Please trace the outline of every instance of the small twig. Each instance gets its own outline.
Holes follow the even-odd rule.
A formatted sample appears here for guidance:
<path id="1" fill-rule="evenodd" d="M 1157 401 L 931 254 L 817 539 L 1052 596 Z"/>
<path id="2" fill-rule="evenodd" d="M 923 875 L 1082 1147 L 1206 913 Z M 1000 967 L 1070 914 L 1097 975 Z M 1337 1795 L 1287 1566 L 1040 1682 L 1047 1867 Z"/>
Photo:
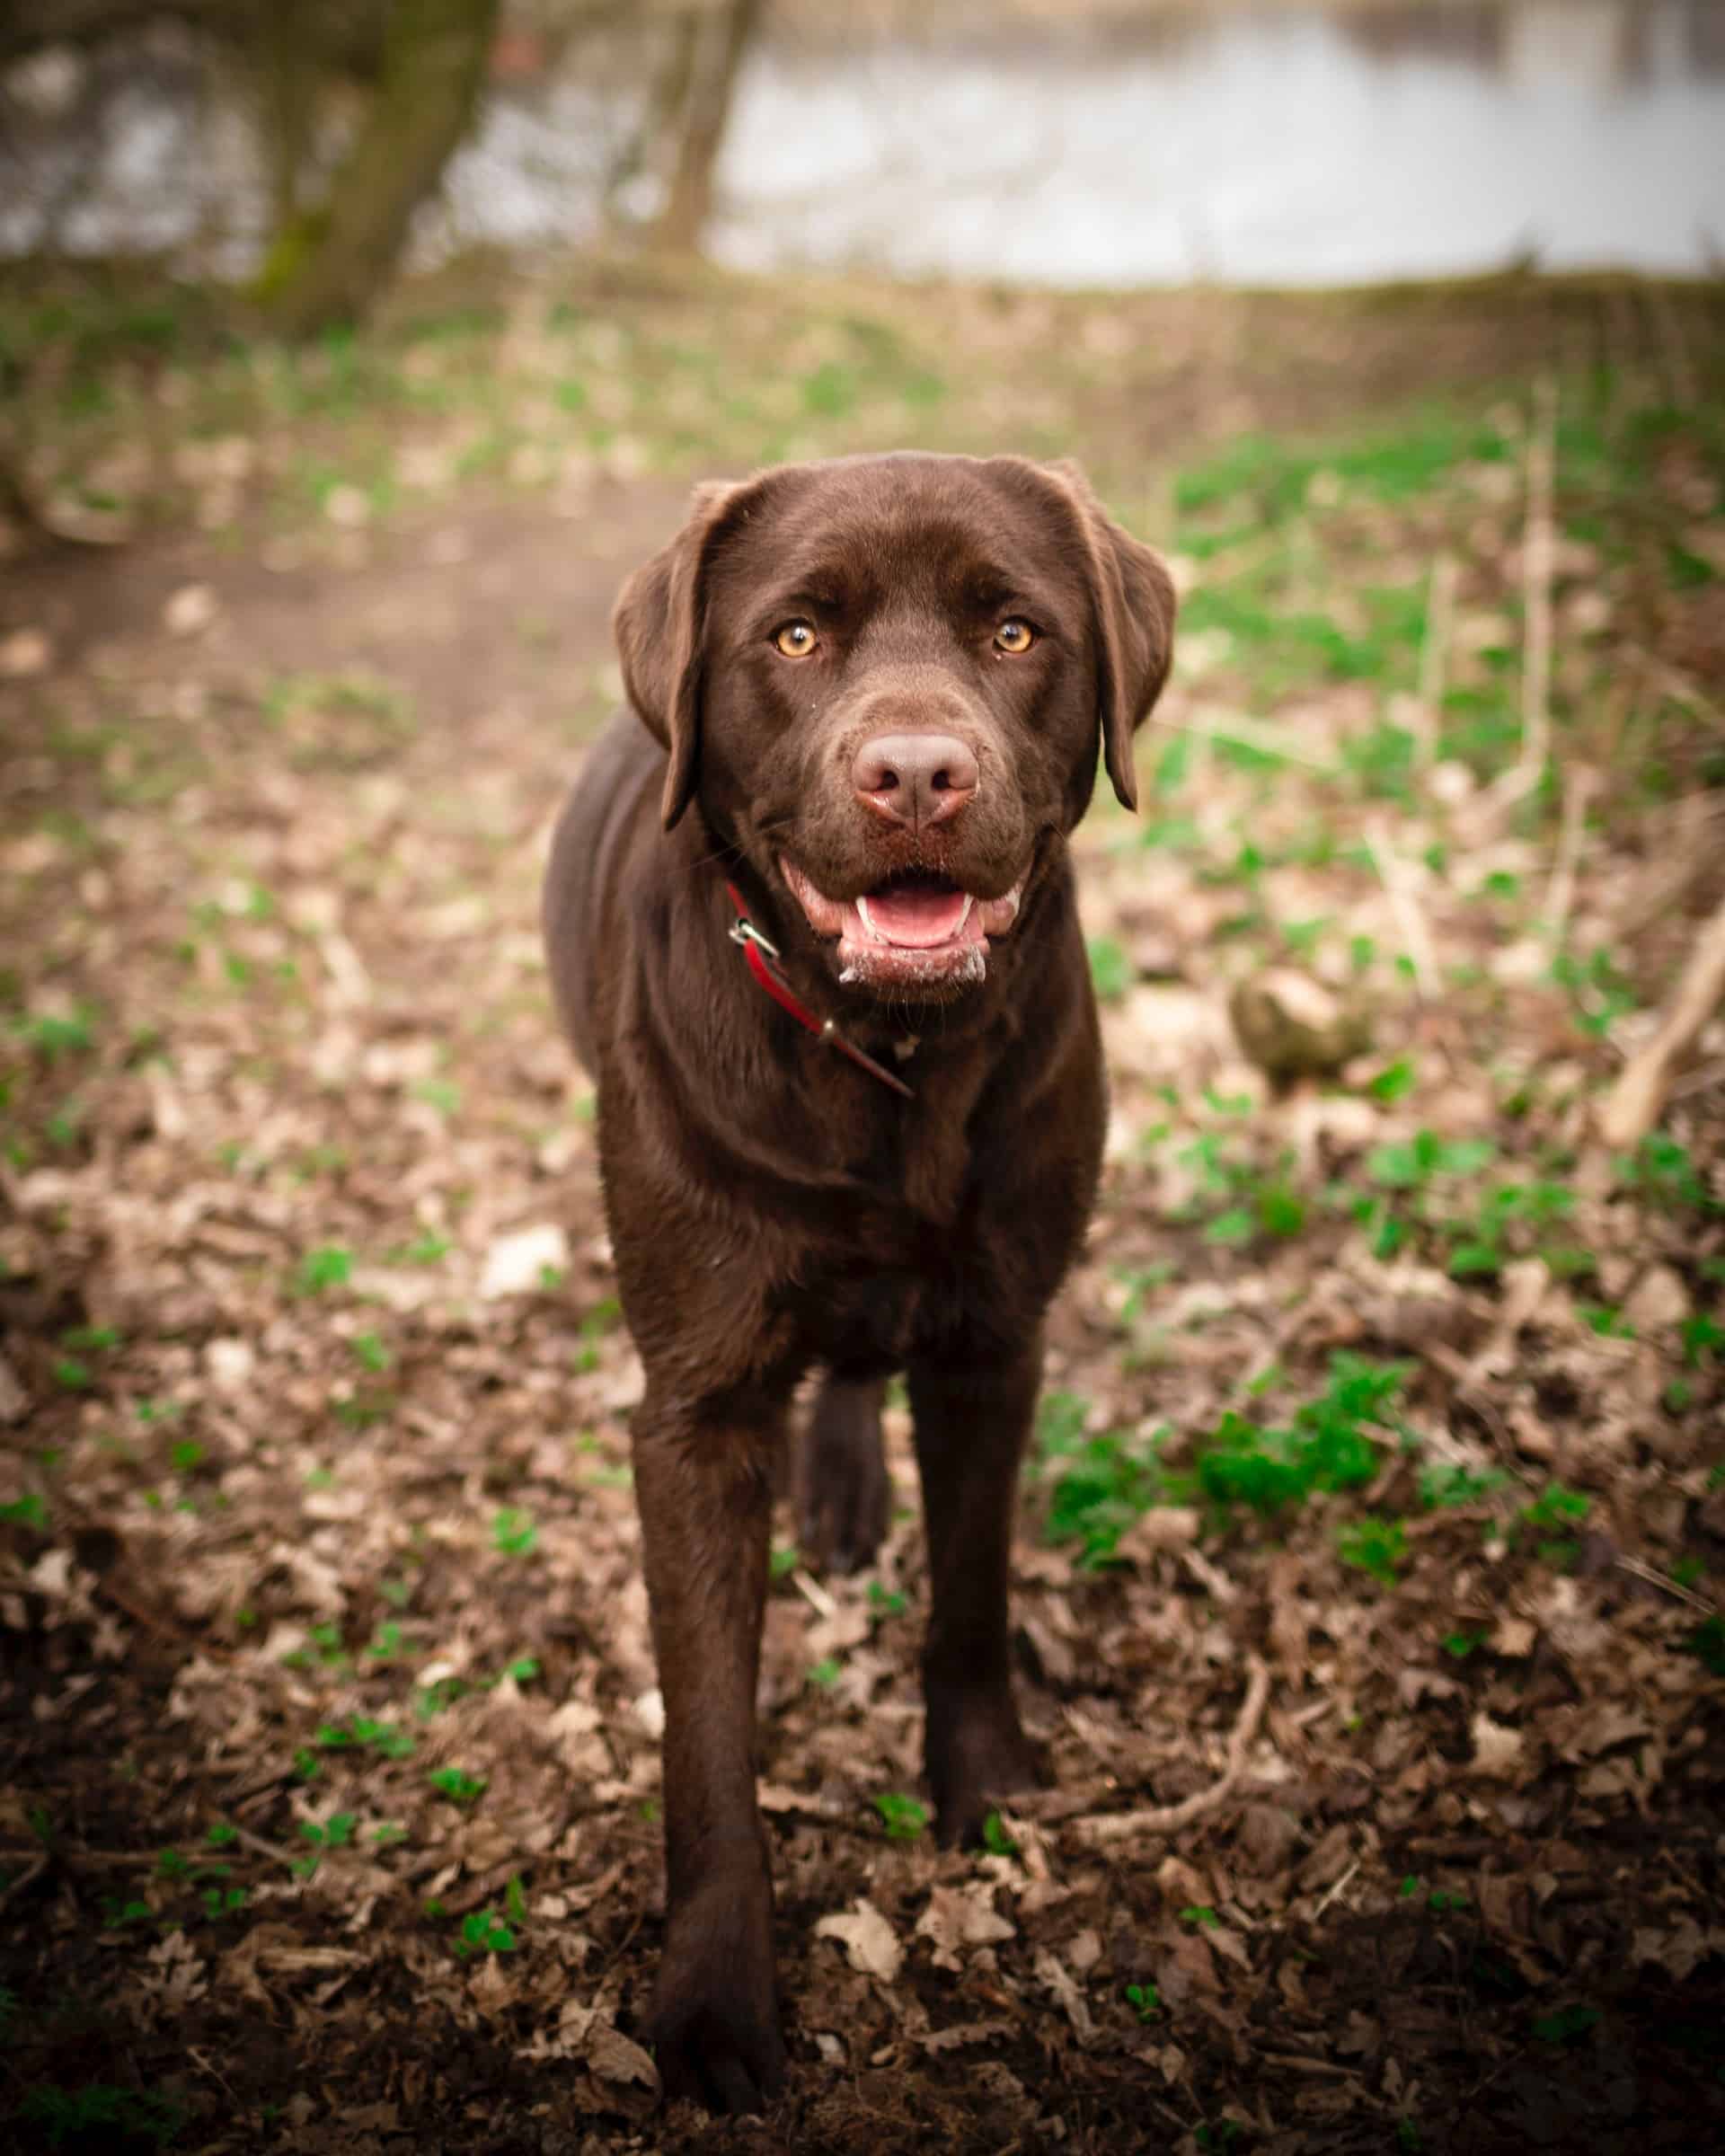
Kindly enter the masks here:
<path id="1" fill-rule="evenodd" d="M 0 1892 L 0 1911 L 4 1911 L 13 1898 L 22 1894 L 46 1869 L 49 1859 L 45 1853 L 38 1853 L 24 1868 L 14 1879 L 11 1880 Z"/>
<path id="2" fill-rule="evenodd" d="M 1439 712 L 1444 693 L 1449 645 L 1452 633 L 1458 567 L 1455 555 L 1444 551 L 1433 561 L 1429 582 L 1424 638 L 1420 652 L 1415 725 L 1414 768 L 1417 773 L 1429 768 L 1435 756 Z"/>
<path id="3" fill-rule="evenodd" d="M 1211 1786 L 1176 1804 L 1088 1818 L 1075 1823 L 1075 1831 L 1086 1842 L 1104 1844 L 1152 1834 L 1163 1834 L 1180 1830 L 1225 1803 L 1246 1768 L 1248 1750 L 1257 1733 L 1269 1693 L 1269 1673 L 1262 1659 L 1254 1655 L 1248 1657 L 1248 1683 L 1245 1697 L 1228 1741 L 1226 1761 L 1222 1775 Z"/>
<path id="4" fill-rule="evenodd" d="M 1672 1084 L 1668 1098 L 1670 1102 L 1685 1100 L 1725 1082 L 1725 1060 L 1714 1060 L 1686 1074 Z"/>
<path id="5" fill-rule="evenodd" d="M 1641 1559 L 1630 1555 L 1619 1555 L 1615 1560 L 1616 1567 L 1671 1595 L 1704 1616 L 1715 1615 L 1714 1604 L 1662 1573 Z"/>
<path id="6" fill-rule="evenodd" d="M 1225 726 L 1211 726 L 1199 720 L 1158 711 L 1150 714 L 1153 722 L 1172 730 L 1191 734 L 1209 743 L 1233 743 L 1265 755 L 1290 762 L 1329 777 L 1335 775 L 1335 764 L 1292 745 L 1270 731 L 1243 719 L 1230 720 Z"/>
<path id="7" fill-rule="evenodd" d="M 1607 1144 L 1620 1149 L 1634 1145 L 1657 1125 L 1676 1076 L 1701 1033 L 1725 998 L 1725 902 L 1721 904 L 1700 931 L 1679 980 L 1651 1038 L 1630 1057 L 1598 1110 L 1598 1129 Z"/>
<path id="8" fill-rule="evenodd" d="M 302 1860 L 293 1853 L 243 1827 L 234 1825 L 234 1836 L 239 1842 L 263 1856 L 291 1869 Z"/>
<path id="9" fill-rule="evenodd" d="M 1292 2071 L 1317 2076 L 1329 2076 L 1358 2080 L 1364 2078 L 1364 2071 L 1325 2059 L 1259 2049 L 1253 2054 L 1258 2061 L 1281 2065 Z"/>
<path id="10" fill-rule="evenodd" d="M 1238 1589 L 1213 1562 L 1194 1548 L 1188 1546 L 1180 1552 L 1182 1560 L 1201 1586 L 1223 1606 L 1231 1605 L 1238 1597 Z"/>
<path id="11" fill-rule="evenodd" d="M 1561 828 L 1544 906 L 1545 926 L 1552 945 L 1561 946 L 1573 901 L 1577 868 L 1585 839 L 1587 813 L 1600 786 L 1599 774 L 1588 766 L 1577 764 L 1564 769 Z"/>
<path id="12" fill-rule="evenodd" d="M 1314 1910 L 1312 1921 L 1314 1924 L 1323 1916 L 1359 1871 L 1362 1860 L 1357 1857 L 1349 1864 L 1344 1872 L 1334 1881 Z"/>
<path id="13" fill-rule="evenodd" d="M 1549 756 L 1554 550 L 1553 498 L 1557 396 L 1553 380 L 1544 375 L 1535 384 L 1534 419 L 1527 450 L 1527 505 L 1523 555 L 1525 622 L 1522 684 L 1522 739 L 1517 765 L 1523 792 L 1537 783 Z"/>
<path id="14" fill-rule="evenodd" d="M 1368 820 L 1363 835 L 1394 913 L 1405 951 L 1413 968 L 1416 985 L 1423 1000 L 1434 999 L 1439 987 L 1435 953 L 1428 925 L 1409 883 L 1406 869 L 1392 844 L 1387 829 L 1380 819 Z"/>
<path id="15" fill-rule="evenodd" d="M 798 1567 L 792 1575 L 792 1583 L 798 1591 L 822 1619 L 829 1621 L 838 1614 L 838 1605 L 833 1596 L 803 1568 Z"/>
<path id="16" fill-rule="evenodd" d="M 1718 722 L 1725 716 L 1725 708 L 1710 696 L 1689 676 L 1666 659 L 1641 646 L 1626 645 L 1627 655 L 1633 658 L 1651 683 L 1697 716 Z"/>

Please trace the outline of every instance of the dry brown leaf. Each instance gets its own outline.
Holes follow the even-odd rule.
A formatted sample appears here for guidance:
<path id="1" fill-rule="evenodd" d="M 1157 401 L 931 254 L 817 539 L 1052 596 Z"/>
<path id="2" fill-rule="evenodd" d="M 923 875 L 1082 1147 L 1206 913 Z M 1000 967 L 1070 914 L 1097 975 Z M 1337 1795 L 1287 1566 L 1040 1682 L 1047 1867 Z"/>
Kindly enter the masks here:
<path id="1" fill-rule="evenodd" d="M 904 1948 L 891 1924 L 868 1897 L 860 1897 L 850 1913 L 830 1914 L 818 1919 L 814 1928 L 816 1937 L 837 1939 L 844 1946 L 850 1966 L 858 1972 L 889 1984 L 896 1980 L 903 1966 Z"/>
<path id="2" fill-rule="evenodd" d="M 1475 1771 L 1494 1780 L 1515 1780 L 1520 1778 L 1525 1763 L 1525 1745 L 1521 1731 L 1494 1721 L 1482 1710 L 1475 1711 L 1470 1725 Z"/>
<path id="3" fill-rule="evenodd" d="M 928 1938 L 933 1943 L 933 1966 L 957 1971 L 962 1966 L 959 1948 L 998 1941 L 1016 1936 L 1016 1926 L 994 1910 L 992 1885 L 986 1881 L 959 1886 L 934 1886 L 929 1902 L 915 1926 L 916 1935 Z"/>

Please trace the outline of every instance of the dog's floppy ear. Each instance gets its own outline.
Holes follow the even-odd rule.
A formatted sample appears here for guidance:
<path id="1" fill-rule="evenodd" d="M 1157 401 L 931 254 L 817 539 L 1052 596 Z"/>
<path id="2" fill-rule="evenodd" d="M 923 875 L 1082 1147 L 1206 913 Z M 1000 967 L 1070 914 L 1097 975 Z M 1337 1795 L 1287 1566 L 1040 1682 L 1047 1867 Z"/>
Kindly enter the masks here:
<path id="1" fill-rule="evenodd" d="M 1064 461 L 1038 468 L 1059 490 L 1078 529 L 1087 560 L 1099 647 L 1099 721 L 1105 764 L 1118 798 L 1130 810 L 1138 805 L 1132 738 L 1162 693 L 1172 661 L 1177 599 L 1172 579 L 1163 557 L 1120 528 L 1105 513 L 1078 465 Z"/>
<path id="2" fill-rule="evenodd" d="M 703 663 L 704 580 L 707 563 L 731 511 L 749 486 L 705 482 L 695 488 L 688 520 L 669 544 L 626 580 L 613 612 L 612 626 L 629 703 L 666 749 L 669 759 L 662 798 L 662 823 L 668 831 L 679 820 L 694 793 L 698 762 Z"/>

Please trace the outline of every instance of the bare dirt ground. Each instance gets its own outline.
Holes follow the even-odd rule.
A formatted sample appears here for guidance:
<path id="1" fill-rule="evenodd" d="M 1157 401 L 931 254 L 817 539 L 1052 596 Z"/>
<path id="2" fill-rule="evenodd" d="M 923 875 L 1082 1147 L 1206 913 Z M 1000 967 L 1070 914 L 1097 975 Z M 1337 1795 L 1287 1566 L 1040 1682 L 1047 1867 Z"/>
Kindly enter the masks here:
<path id="1" fill-rule="evenodd" d="M 1576 316 L 1543 296 L 1466 366 L 1342 324 L 1335 360 L 1369 348 L 1379 402 L 1343 436 L 1334 382 L 1278 408 L 1256 338 L 1202 382 L 1203 423 L 1159 466 L 1043 352 L 951 354 L 938 295 L 891 362 L 854 296 L 814 345 L 783 337 L 784 413 L 739 420 L 730 368 L 686 360 L 700 308 L 651 331 L 714 400 L 711 460 L 686 382 L 652 423 L 614 406 L 635 365 L 633 301 L 582 314 L 579 397 L 511 331 L 480 355 L 541 435 L 464 470 L 475 392 L 405 420 L 303 402 L 245 431 L 177 387 L 151 437 L 187 492 L 122 549 L 13 562 L 0 594 L 0 2112 L 11 2146 L 93 2151 L 1526 2150 L 1698 2151 L 1725 2143 L 1724 1174 L 1718 1034 L 1646 1147 L 1614 1157 L 1591 1116 L 1725 881 L 1718 313 L 1616 296 Z M 549 1021 L 534 915 L 547 820 L 615 687 L 605 623 L 620 575 L 673 527 L 691 469 L 890 437 L 902 439 L 1069 429 L 1182 569 L 1189 628 L 1179 684 L 1144 748 L 1147 819 L 1098 811 L 1082 849 L 1116 1101 L 1104 1207 L 1059 1312 L 1015 1584 L 1022 1684 L 1058 1785 L 997 1822 L 986 1852 L 937 1852 L 917 1789 L 922 1551 L 904 1416 L 889 1418 L 899 1509 L 876 1574 L 823 1582 L 783 1543 L 770 1608 L 761 1728 L 793 2072 L 773 2116 L 721 2125 L 658 2107 L 651 2062 L 633 2040 L 660 1936 L 656 1703 L 626 1462 L 639 1372 L 614 1301 L 585 1092 Z M 1293 966 L 1341 1006 L 1349 1036 L 1322 1076 L 1269 1081 L 1228 1020 L 1232 990 Z M 1517 798 L 1530 583 L 1542 437 L 1554 446 L 1552 778 Z M 1128 366 L 1154 326 L 1099 303 L 1081 349 Z M 109 498 L 69 419 L 41 473 Z"/>

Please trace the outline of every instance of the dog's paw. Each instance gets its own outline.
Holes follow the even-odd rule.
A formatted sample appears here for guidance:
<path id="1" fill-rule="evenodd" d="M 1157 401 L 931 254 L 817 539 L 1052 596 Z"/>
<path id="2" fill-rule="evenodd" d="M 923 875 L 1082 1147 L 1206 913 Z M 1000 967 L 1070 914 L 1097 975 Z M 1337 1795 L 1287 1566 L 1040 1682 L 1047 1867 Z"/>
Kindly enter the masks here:
<path id="1" fill-rule="evenodd" d="M 926 1737 L 926 1771 L 935 1799 L 938 1839 L 946 1845 L 973 1846 L 983 1842 L 987 1815 L 1011 1794 L 1047 1784 L 1050 1778 L 1046 1753 L 1023 1733 L 1010 1696 L 989 1694 L 970 1696 L 944 1709 L 931 1698 Z"/>
<path id="2" fill-rule="evenodd" d="M 723 1910 L 696 1905 L 673 1920 L 644 2035 L 653 2050 L 666 2099 L 689 2098 L 718 2114 L 760 2113 L 783 2090 L 785 2057 L 770 1942 L 754 1911 L 739 1921 L 728 1921 Z"/>
<path id="3" fill-rule="evenodd" d="M 799 1547 L 805 1559 L 822 1571 L 847 1575 L 872 1564 L 889 1522 L 890 1485 L 884 1460 L 880 1427 L 880 1387 L 874 1383 L 827 1383 L 799 1441 L 795 1481 Z"/>

